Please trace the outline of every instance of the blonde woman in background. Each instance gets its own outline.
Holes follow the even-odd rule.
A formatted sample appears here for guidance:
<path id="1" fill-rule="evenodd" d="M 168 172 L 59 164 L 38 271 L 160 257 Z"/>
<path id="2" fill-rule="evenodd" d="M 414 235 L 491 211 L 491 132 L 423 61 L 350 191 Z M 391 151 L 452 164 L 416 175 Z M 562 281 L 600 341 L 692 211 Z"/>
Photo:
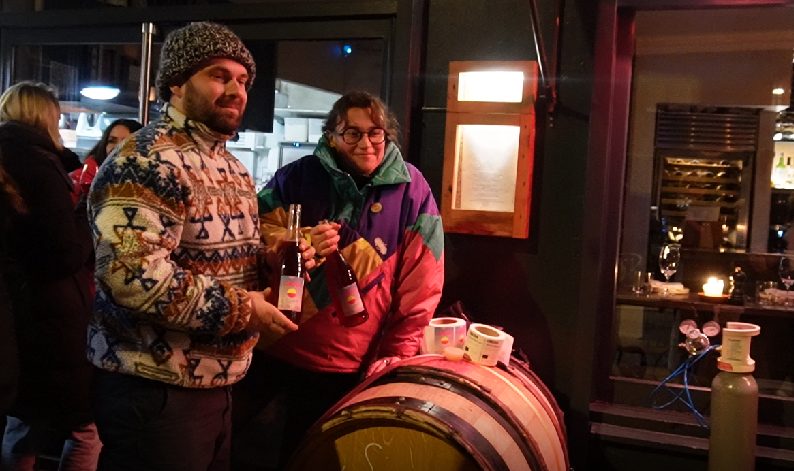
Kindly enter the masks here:
<path id="1" fill-rule="evenodd" d="M 89 293 L 86 273 L 92 245 L 83 205 L 75 208 L 71 198 L 72 182 L 67 172 L 79 164 L 78 156 L 62 146 L 58 131 L 60 111 L 58 99 L 46 85 L 24 81 L 9 87 L 0 97 L 0 151 L 3 167 L 18 189 L 27 212 L 11 212 L 7 231 L 1 235 L 6 252 L 2 267 L 13 311 L 19 360 L 18 395 L 8 413 L 0 460 L 0 468 L 7 470 L 33 470 L 43 446 L 56 440 L 64 440 L 59 470 L 95 470 L 101 445 L 92 417 L 90 403 L 91 367 L 86 358 L 85 347 L 86 330 L 90 311 Z"/>

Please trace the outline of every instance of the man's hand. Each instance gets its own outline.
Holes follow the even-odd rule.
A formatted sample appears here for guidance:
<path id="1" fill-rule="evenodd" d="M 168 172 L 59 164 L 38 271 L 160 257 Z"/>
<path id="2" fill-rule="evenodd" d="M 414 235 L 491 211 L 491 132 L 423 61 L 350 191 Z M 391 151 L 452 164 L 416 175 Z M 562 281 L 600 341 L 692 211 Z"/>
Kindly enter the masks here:
<path id="1" fill-rule="evenodd" d="M 247 328 L 250 330 L 256 331 L 268 336 L 280 336 L 298 329 L 298 326 L 287 318 L 277 307 L 266 301 L 266 297 L 270 294 L 270 287 L 262 291 L 248 291 L 252 306 L 252 311 Z"/>
<path id="2" fill-rule="evenodd" d="M 311 228 L 310 232 L 312 245 L 321 257 L 326 257 L 336 250 L 340 239 L 338 232 L 341 225 L 335 222 L 322 221 L 317 225 Z"/>

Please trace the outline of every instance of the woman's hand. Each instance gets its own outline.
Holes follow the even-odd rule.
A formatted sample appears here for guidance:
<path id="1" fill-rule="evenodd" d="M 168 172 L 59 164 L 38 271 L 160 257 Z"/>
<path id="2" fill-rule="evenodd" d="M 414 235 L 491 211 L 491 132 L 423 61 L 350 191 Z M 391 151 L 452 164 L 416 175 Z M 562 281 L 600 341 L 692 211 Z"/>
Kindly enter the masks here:
<path id="1" fill-rule="evenodd" d="M 318 255 L 325 258 L 336 250 L 340 239 L 338 232 L 341 226 L 338 222 L 321 221 L 319 224 L 311 228 L 310 233 L 312 245 L 316 250 Z"/>
<path id="2" fill-rule="evenodd" d="M 401 358 L 396 356 L 390 357 L 383 357 L 376 360 L 370 364 L 366 373 L 365 378 L 367 378 L 385 369 L 390 365 L 401 360 Z"/>
<path id="3" fill-rule="evenodd" d="M 305 238 L 299 238 L 299 248 L 303 261 L 305 270 L 304 271 L 307 281 L 311 281 L 309 274 L 308 275 L 309 270 L 313 269 L 317 264 L 315 258 L 316 254 L 316 250 Z"/>

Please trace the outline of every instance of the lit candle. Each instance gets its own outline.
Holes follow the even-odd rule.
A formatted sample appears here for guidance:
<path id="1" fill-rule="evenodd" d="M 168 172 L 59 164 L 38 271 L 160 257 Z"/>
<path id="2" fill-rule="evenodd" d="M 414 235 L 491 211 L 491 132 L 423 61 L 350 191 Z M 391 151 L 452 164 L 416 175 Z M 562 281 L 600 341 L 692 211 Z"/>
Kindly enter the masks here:
<path id="1" fill-rule="evenodd" d="M 709 277 L 707 281 L 703 286 L 703 292 L 705 296 L 712 297 L 721 297 L 723 293 L 724 285 L 724 280 L 713 277 Z"/>

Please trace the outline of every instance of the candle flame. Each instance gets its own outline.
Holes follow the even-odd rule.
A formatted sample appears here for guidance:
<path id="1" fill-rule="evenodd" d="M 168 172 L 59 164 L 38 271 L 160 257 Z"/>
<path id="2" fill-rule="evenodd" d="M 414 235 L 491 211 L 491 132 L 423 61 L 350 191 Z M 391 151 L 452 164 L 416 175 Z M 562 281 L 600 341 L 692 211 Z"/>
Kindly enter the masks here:
<path id="1" fill-rule="evenodd" d="M 703 286 L 703 292 L 705 296 L 714 297 L 718 297 L 722 296 L 724 288 L 724 280 L 711 276 Z"/>

